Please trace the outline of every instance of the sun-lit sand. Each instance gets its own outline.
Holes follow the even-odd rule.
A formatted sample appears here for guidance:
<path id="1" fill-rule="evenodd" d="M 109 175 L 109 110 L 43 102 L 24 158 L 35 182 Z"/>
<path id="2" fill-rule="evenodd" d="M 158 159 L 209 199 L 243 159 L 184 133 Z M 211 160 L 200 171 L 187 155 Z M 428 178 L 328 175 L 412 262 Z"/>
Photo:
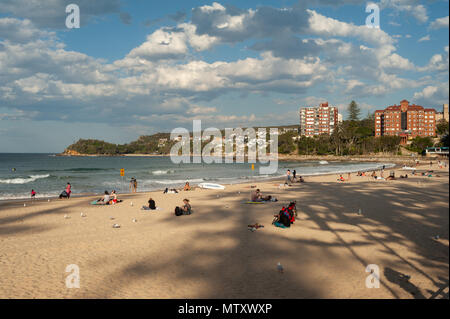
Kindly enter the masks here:
<path id="1" fill-rule="evenodd" d="M 336 175 L 306 178 L 306 183 L 279 189 L 280 180 L 227 186 L 226 191 L 200 190 L 165 195 L 160 192 L 122 195 L 123 203 L 113 206 L 90 206 L 91 197 L 66 200 L 0 202 L 0 298 L 443 298 L 448 298 L 449 272 L 449 171 L 434 169 L 441 177 L 410 176 L 410 172 L 396 170 L 396 176 L 407 173 L 410 177 L 406 180 L 375 181 L 352 174 L 350 182 L 338 183 Z M 289 229 L 280 229 L 271 225 L 274 214 L 289 200 L 296 200 L 299 214 L 297 222 Z M 257 205 L 243 204 L 250 197 L 251 185 L 257 185 L 263 193 L 275 195 L 280 202 Z M 66 266 L 76 263 L 80 270 L 80 288 L 66 289 Z M 370 264 L 378 265 L 380 273 L 380 288 L 366 288 L 366 267 Z M 174 207 L 182 204 L 182 198 L 190 198 L 194 215 L 175 217 Z M 161 210 L 153 212 L 140 210 L 152 196 Z M 248 230 L 247 225 L 258 222 L 266 227 L 253 232 Z M 279 262 L 284 266 L 284 274 L 276 271 Z M 112 224 L 119 224 L 122 228 L 114 229 Z M 363 215 L 356 214 L 360 208 Z"/>

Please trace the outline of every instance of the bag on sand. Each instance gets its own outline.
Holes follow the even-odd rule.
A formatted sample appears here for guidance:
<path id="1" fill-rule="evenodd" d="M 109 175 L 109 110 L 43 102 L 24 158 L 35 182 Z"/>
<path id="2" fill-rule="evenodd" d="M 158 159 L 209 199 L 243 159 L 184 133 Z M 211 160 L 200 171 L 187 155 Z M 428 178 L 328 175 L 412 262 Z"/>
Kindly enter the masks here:
<path id="1" fill-rule="evenodd" d="M 181 208 L 177 206 L 175 209 L 175 214 L 176 216 L 180 216 L 183 215 L 183 212 Z"/>

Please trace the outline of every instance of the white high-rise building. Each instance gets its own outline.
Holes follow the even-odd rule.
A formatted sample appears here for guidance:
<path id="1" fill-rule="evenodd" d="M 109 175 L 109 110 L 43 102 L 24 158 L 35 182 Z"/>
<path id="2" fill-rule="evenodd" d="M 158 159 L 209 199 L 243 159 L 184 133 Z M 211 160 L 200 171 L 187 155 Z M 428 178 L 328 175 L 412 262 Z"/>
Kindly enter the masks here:
<path id="1" fill-rule="evenodd" d="M 300 135 L 305 136 L 312 136 L 325 134 L 329 135 L 333 132 L 335 128 L 338 123 L 338 111 L 337 107 L 329 106 L 328 102 L 324 102 L 326 103 L 322 103 L 317 107 L 309 107 L 301 108 L 299 112 L 300 118 Z"/>

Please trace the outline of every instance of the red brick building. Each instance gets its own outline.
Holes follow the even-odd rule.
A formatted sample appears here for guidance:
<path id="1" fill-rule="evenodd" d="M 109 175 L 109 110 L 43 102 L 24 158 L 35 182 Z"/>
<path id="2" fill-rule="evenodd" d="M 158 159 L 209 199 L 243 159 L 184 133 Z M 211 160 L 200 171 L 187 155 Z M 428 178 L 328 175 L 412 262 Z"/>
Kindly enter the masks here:
<path id="1" fill-rule="evenodd" d="M 402 137 L 402 143 L 406 143 L 408 138 L 413 138 L 417 136 L 435 136 L 436 124 L 436 111 L 433 109 L 426 109 L 418 105 L 409 105 L 409 101 L 404 100 L 398 105 L 390 106 L 383 110 L 379 110 L 375 111 L 375 135 L 376 137 L 389 135 L 400 136 Z"/>
<path id="2" fill-rule="evenodd" d="M 299 112 L 300 116 L 300 135 L 305 136 L 310 136 L 326 134 L 329 135 L 333 132 L 335 128 L 338 123 L 338 108 L 328 105 L 328 101 L 324 103 L 322 103 L 317 107 L 313 107 L 301 108 Z"/>

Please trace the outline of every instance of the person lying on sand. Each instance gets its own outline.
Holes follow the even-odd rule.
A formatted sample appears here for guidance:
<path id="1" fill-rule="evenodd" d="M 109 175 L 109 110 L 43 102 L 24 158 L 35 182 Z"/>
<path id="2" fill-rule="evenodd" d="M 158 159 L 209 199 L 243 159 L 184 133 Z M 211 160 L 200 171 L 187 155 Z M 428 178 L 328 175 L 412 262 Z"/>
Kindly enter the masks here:
<path id="1" fill-rule="evenodd" d="M 251 193 L 251 200 L 252 202 L 256 202 L 271 201 L 272 200 L 272 196 L 268 195 L 270 196 L 263 197 L 259 189 L 257 189 Z"/>
<path id="2" fill-rule="evenodd" d="M 408 177 L 407 173 L 406 175 L 400 175 L 400 178 L 403 179 L 408 178 Z"/>

